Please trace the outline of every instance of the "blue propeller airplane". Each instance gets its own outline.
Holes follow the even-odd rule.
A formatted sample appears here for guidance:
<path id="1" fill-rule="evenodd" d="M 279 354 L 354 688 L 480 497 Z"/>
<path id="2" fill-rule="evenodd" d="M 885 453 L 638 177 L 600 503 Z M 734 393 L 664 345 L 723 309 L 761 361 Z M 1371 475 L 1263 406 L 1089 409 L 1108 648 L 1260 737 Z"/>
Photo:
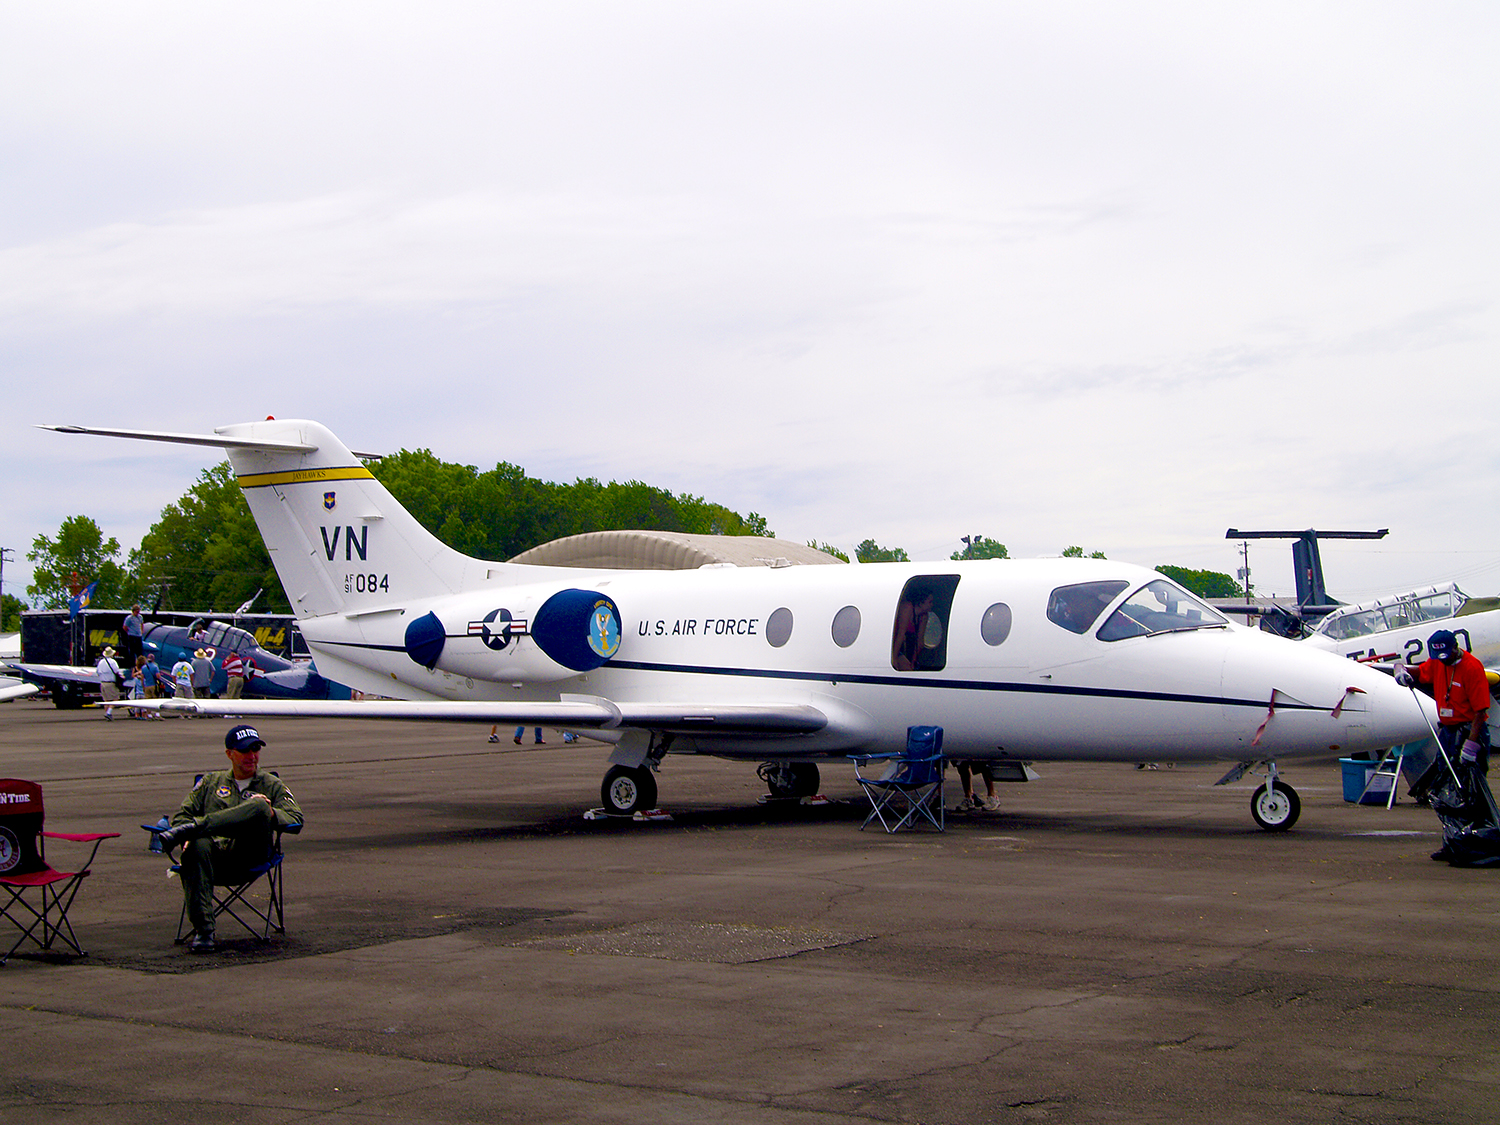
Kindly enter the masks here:
<path id="1" fill-rule="evenodd" d="M 180 659 L 192 660 L 197 649 L 203 649 L 214 665 L 209 691 L 222 695 L 228 683 L 223 667 L 223 659 L 229 652 L 237 652 L 253 672 L 246 678 L 244 697 L 275 700 L 349 700 L 352 694 L 347 686 L 324 678 L 311 665 L 290 661 L 261 647 L 248 631 L 217 621 L 197 621 L 188 626 L 148 624 L 143 631 L 142 650 L 155 655 L 164 685 L 169 685 L 168 670 Z M 30 683 L 57 693 L 77 695 L 98 681 L 95 667 L 20 663 L 12 663 L 7 666 Z M 131 669 L 122 669 L 128 677 Z"/>

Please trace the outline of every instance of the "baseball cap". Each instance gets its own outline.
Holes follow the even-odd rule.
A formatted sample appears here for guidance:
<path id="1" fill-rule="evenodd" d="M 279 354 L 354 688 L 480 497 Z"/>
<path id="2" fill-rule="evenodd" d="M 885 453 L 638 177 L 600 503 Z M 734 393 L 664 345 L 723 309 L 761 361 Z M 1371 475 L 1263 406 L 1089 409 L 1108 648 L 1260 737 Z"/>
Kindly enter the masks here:
<path id="1" fill-rule="evenodd" d="M 246 751 L 255 746 L 264 746 L 265 742 L 253 727 L 242 725 L 232 729 L 225 735 L 225 743 L 226 749 L 241 751 Z"/>
<path id="2" fill-rule="evenodd" d="M 1448 630 L 1438 630 L 1431 635 L 1428 642 L 1428 648 L 1431 656 L 1442 661 L 1447 661 L 1456 654 L 1457 643 L 1455 634 Z"/>

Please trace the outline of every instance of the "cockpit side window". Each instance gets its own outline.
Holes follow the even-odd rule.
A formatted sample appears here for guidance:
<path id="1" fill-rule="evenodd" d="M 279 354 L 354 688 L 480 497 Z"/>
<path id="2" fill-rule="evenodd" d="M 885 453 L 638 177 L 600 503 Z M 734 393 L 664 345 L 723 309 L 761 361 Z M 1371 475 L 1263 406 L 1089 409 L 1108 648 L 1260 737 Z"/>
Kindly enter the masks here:
<path id="1" fill-rule="evenodd" d="M 1047 616 L 1050 621 L 1074 633 L 1083 634 L 1091 627 L 1105 607 L 1129 585 L 1125 580 L 1108 580 L 1062 586 L 1053 590 L 1048 601 Z"/>
<path id="2" fill-rule="evenodd" d="M 1108 619 L 1098 633 L 1099 640 L 1114 641 L 1132 637 L 1226 626 L 1226 620 L 1212 609 L 1170 582 L 1160 580 L 1149 583 L 1133 593 Z"/>
<path id="3" fill-rule="evenodd" d="M 898 671 L 930 671 L 943 669 L 946 665 L 946 649 L 952 605 L 959 579 L 957 575 L 914 576 L 904 587 L 898 604 L 893 629 L 891 666 Z"/>
<path id="4" fill-rule="evenodd" d="M 253 636 L 244 630 L 234 627 L 228 627 L 225 632 L 225 637 L 223 643 L 235 651 L 240 652 L 245 652 L 256 647 L 256 643 Z"/>

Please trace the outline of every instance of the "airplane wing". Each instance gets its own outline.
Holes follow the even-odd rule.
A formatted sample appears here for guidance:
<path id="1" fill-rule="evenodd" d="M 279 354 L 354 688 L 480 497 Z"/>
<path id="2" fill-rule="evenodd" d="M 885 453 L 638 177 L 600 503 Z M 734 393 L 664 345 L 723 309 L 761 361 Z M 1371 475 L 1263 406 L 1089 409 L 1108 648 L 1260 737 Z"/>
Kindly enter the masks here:
<path id="1" fill-rule="evenodd" d="M 618 703 L 597 697 L 567 696 L 557 702 L 512 702 L 254 699 L 226 700 L 130 700 L 130 707 L 214 716 L 240 716 L 346 718 L 417 721 L 458 721 L 479 723 L 556 726 L 575 729 L 608 731 L 624 727 L 681 733 L 708 731 L 750 734 L 804 734 L 816 732 L 829 724 L 825 713 L 808 705 L 777 705 L 653 703 Z"/>
<path id="2" fill-rule="evenodd" d="M 40 689 L 36 684 L 14 684 L 0 688 L 0 701 L 4 701 L 33 695 L 39 693 Z"/>
<path id="3" fill-rule="evenodd" d="M 5 667 L 31 680 L 39 682 L 64 681 L 68 682 L 97 684 L 98 676 L 95 668 L 76 666 L 10 663 Z"/>

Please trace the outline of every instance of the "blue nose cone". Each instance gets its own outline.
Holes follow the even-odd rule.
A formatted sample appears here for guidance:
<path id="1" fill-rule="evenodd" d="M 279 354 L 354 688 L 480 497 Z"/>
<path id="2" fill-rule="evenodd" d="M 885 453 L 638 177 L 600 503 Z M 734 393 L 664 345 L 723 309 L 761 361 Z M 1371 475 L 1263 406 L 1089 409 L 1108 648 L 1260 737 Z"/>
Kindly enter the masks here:
<path id="1" fill-rule="evenodd" d="M 444 627 L 434 613 L 429 612 L 410 623 L 406 630 L 404 640 L 405 651 L 413 661 L 430 670 L 434 668 L 445 644 L 446 636 Z"/>

